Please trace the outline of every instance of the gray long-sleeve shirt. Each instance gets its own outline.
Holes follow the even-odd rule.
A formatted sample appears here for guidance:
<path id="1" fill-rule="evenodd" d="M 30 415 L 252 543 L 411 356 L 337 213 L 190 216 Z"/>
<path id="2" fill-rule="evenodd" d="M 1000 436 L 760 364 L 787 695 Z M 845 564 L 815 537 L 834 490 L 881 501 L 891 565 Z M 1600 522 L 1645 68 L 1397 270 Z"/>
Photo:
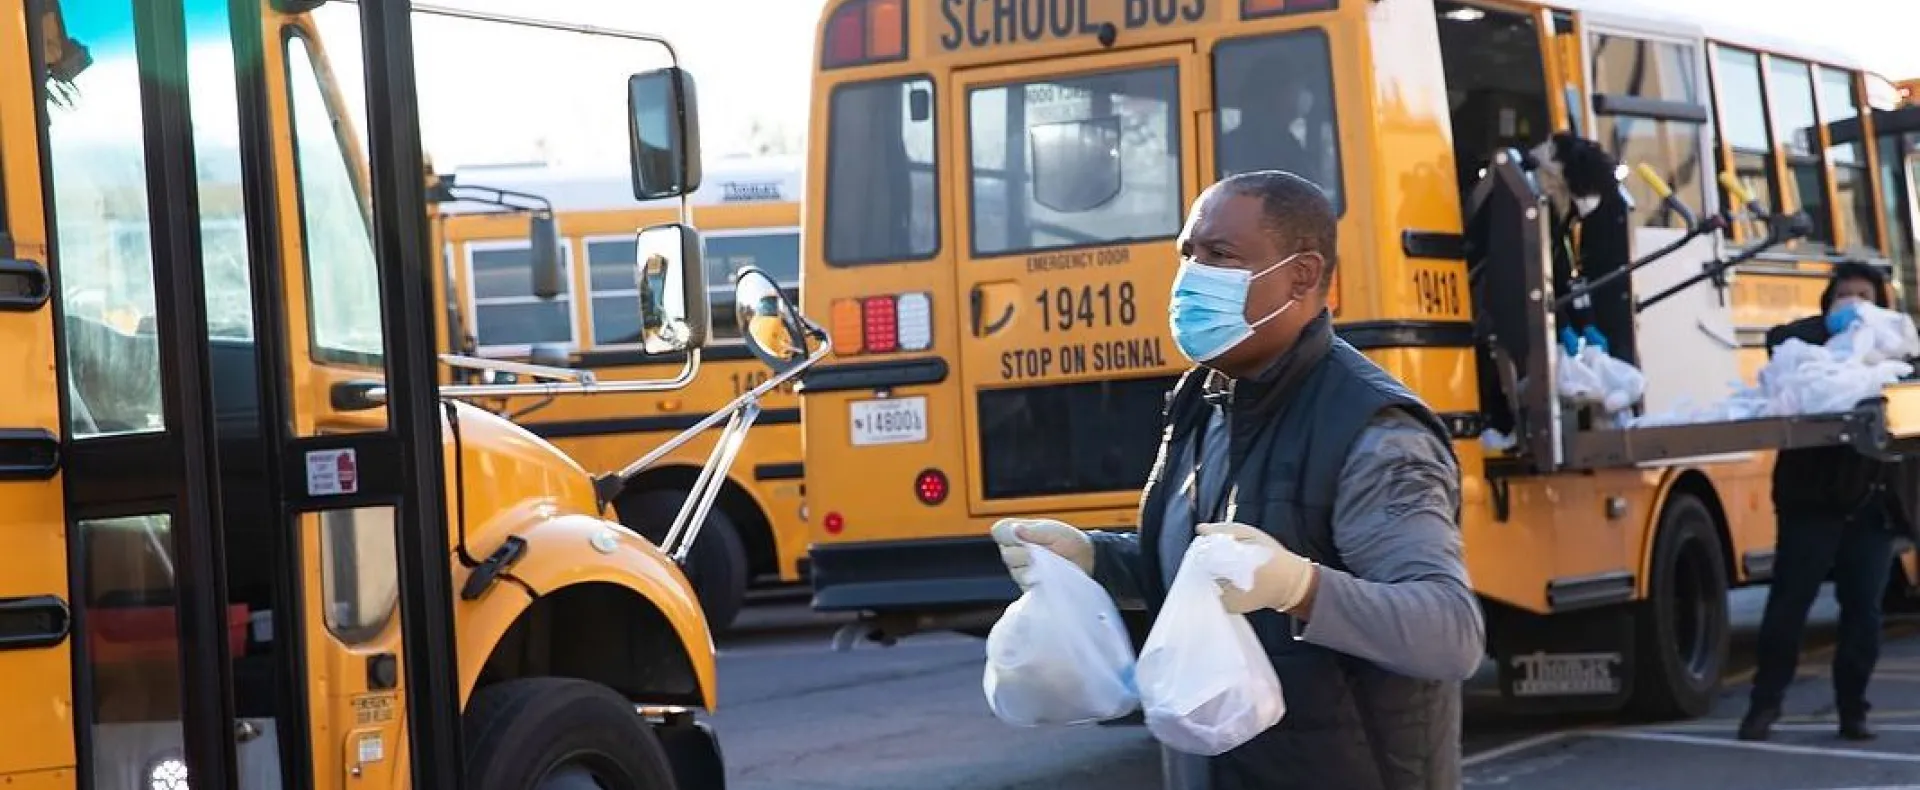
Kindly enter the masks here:
<path id="1" fill-rule="evenodd" d="M 1320 566 L 1318 588 L 1304 628 L 1297 638 L 1365 659 L 1393 672 L 1424 679 L 1459 681 L 1472 676 L 1484 656 L 1484 624 L 1465 569 L 1462 538 L 1456 516 L 1460 501 L 1459 473 L 1450 451 L 1412 416 L 1396 409 L 1378 414 L 1357 438 L 1344 463 L 1332 518 L 1335 546 L 1350 573 Z M 1094 575 L 1121 603 L 1137 607 L 1142 599 L 1139 533 L 1093 533 L 1096 555 Z M 1163 479 L 1183 490 L 1192 485 L 1201 504 L 1217 501 L 1227 465 L 1223 416 L 1216 410 L 1209 423 L 1198 468 L 1170 468 Z M 1187 495 L 1168 496 L 1160 544 L 1163 589 L 1170 584 L 1197 522 Z M 1204 768 L 1192 760 L 1169 765 L 1169 787 L 1204 787 Z M 1428 774 L 1437 781 L 1459 776 L 1458 754 L 1438 755 Z M 1458 743 L 1458 708 L 1450 723 Z"/>
<path id="2" fill-rule="evenodd" d="M 1321 566 L 1318 590 L 1301 639 L 1370 660 L 1400 674 L 1427 679 L 1460 680 L 1471 677 L 1484 656 L 1484 624 L 1465 569 L 1461 533 L 1455 517 L 1460 502 L 1459 475 L 1451 455 L 1433 434 L 1406 413 L 1393 409 L 1376 416 L 1358 436 L 1345 461 L 1333 515 L 1334 543 L 1351 574 Z M 1143 598 L 1138 577 L 1140 544 L 1137 533 L 1094 533 L 1096 552 L 1095 575 L 1121 602 L 1137 605 Z M 1196 523 L 1185 496 L 1169 496 L 1161 546 L 1165 585 L 1170 584 Z M 1166 479 L 1210 493 L 1219 486 L 1210 470 L 1224 471 L 1226 441 L 1220 440 L 1223 421 L 1217 411 L 1208 426 L 1207 455 L 1196 470 L 1184 469 Z"/>

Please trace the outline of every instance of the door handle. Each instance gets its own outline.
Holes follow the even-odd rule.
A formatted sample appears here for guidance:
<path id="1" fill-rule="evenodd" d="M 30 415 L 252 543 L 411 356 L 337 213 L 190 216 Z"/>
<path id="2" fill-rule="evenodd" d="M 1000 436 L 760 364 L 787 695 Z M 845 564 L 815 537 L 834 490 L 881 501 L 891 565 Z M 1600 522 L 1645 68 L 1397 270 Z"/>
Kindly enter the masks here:
<path id="1" fill-rule="evenodd" d="M 976 284 L 970 290 L 969 296 L 970 312 L 970 321 L 971 331 L 974 337 L 978 338 L 982 336 L 981 320 L 983 309 L 983 294 L 981 288 Z"/>

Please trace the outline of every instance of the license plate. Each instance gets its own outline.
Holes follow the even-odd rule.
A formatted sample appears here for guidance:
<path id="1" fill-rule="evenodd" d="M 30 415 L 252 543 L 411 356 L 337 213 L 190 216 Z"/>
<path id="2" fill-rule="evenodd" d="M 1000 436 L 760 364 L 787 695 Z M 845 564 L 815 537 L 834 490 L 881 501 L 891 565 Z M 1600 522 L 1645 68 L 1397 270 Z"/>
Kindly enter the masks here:
<path id="1" fill-rule="evenodd" d="M 850 403 L 851 440 L 854 446 L 863 446 L 923 442 L 927 440 L 926 397 L 908 397 L 857 401 Z"/>

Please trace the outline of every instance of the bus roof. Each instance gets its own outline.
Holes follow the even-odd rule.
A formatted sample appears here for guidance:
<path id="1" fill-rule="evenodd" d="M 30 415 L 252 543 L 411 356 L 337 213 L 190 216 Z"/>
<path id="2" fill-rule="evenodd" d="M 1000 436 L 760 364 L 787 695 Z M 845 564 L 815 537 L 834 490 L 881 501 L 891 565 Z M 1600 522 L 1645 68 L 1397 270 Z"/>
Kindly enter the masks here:
<path id="1" fill-rule="evenodd" d="M 1743 48 L 1750 48 L 1849 69 L 1873 72 L 1870 67 L 1836 43 L 1797 38 L 1744 23 L 1740 20 L 1705 16 L 1671 3 L 1662 5 L 1644 0 L 1552 0 L 1541 5 L 1569 10 L 1592 16 L 1595 22 L 1619 21 L 1627 25 L 1636 23 L 1657 32 L 1661 30 L 1690 34 L 1697 33 L 1707 40 Z"/>
<path id="2" fill-rule="evenodd" d="M 564 168 L 541 165 L 503 165 L 458 168 L 453 173 L 456 185 L 493 188 L 533 194 L 551 201 L 556 212 L 678 208 L 678 200 L 637 201 L 633 198 L 631 180 L 626 168 Z M 797 156 L 773 157 L 731 157 L 705 163 L 701 187 L 689 198 L 693 206 L 799 202 L 804 159 Z M 470 201 L 441 204 L 442 214 L 496 213 L 500 208 Z"/>

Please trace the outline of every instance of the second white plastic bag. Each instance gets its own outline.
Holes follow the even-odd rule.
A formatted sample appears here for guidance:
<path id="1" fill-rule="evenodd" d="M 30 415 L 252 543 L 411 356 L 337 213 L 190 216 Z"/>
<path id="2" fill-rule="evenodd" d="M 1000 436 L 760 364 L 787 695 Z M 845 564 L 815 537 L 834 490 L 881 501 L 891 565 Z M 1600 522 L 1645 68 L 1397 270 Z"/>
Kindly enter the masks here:
<path id="1" fill-rule="evenodd" d="M 1272 663 L 1244 616 L 1228 612 L 1221 601 L 1217 579 L 1249 590 L 1255 571 L 1271 557 L 1266 547 L 1237 542 L 1227 535 L 1204 535 L 1191 542 L 1139 658 L 1136 675 L 1147 727 L 1160 742 L 1179 751 L 1212 757 L 1240 746 L 1278 723 L 1286 713 L 1283 692 Z"/>
<path id="2" fill-rule="evenodd" d="M 1000 721 L 1019 726 L 1084 724 L 1117 718 L 1137 709 L 1132 644 L 1110 595 L 1077 565 L 1031 543 L 1031 587 L 1004 612 L 988 634 L 983 685 L 989 708 Z"/>

